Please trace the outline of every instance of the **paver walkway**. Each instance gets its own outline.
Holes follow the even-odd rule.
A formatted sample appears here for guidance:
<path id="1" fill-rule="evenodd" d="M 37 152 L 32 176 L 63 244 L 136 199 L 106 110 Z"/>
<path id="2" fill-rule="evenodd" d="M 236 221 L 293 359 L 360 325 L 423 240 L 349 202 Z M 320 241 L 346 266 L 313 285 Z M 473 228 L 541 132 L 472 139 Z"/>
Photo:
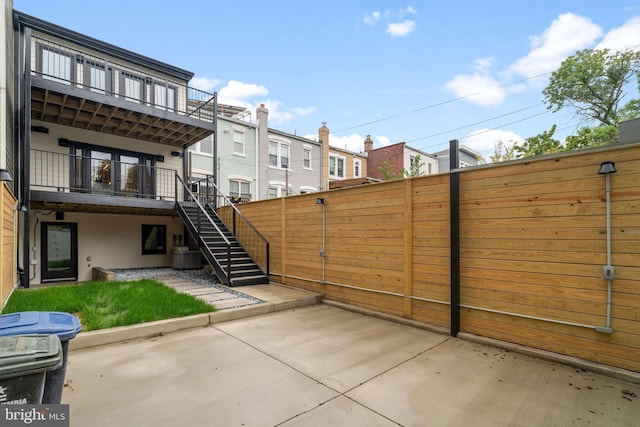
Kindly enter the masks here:
<path id="1" fill-rule="evenodd" d="M 186 279 L 171 275 L 160 275 L 154 277 L 154 279 L 182 293 L 188 294 L 205 302 L 212 305 L 218 310 L 225 310 L 243 307 L 262 303 L 262 300 L 230 290 L 224 290 L 218 287 L 213 287 L 202 284 L 195 283 Z"/>

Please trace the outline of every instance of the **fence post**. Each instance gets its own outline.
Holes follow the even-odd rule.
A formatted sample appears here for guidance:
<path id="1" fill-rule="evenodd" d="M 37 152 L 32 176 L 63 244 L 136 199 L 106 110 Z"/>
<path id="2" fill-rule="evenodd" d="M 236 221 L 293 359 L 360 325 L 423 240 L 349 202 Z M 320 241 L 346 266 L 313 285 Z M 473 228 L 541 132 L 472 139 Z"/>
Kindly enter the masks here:
<path id="1" fill-rule="evenodd" d="M 460 330 L 460 239 L 459 233 L 460 229 L 459 225 L 459 173 L 457 170 L 459 167 L 459 151 L 458 140 L 451 140 L 449 149 L 450 159 L 450 283 L 450 321 L 451 327 L 450 333 L 455 338 Z"/>

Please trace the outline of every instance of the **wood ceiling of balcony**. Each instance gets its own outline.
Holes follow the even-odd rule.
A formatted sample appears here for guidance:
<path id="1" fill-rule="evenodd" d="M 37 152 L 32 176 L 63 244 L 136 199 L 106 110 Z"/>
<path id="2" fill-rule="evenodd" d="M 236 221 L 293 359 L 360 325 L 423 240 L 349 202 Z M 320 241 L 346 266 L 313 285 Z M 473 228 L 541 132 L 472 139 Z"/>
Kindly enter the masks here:
<path id="1" fill-rule="evenodd" d="M 128 108 L 124 108 L 114 105 L 98 102 L 84 98 L 37 87 L 32 87 L 31 95 L 31 119 L 38 120 L 93 131 L 182 148 L 189 146 L 203 139 L 212 134 L 214 130 L 188 123 L 189 119 L 185 117 L 184 121 L 176 120 L 161 116 L 163 111 L 158 110 L 159 114 L 154 115 Z M 179 117 L 176 113 L 171 116 Z"/>
<path id="2" fill-rule="evenodd" d="M 116 214 L 136 215 L 157 216 L 178 216 L 176 209 L 140 207 L 125 206 L 102 204 L 92 204 L 54 201 L 31 201 L 30 205 L 31 209 L 56 211 L 67 212 L 93 213 Z"/>

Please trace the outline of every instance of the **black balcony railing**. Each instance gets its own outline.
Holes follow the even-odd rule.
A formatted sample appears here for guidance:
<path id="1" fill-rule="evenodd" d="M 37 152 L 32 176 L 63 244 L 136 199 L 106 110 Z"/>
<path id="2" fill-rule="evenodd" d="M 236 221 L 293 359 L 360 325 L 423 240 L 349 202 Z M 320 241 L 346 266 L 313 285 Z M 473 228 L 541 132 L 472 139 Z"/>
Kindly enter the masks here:
<path id="1" fill-rule="evenodd" d="M 135 163 L 130 163 L 101 158 L 96 158 L 37 150 L 30 150 L 30 185 L 32 190 L 85 193 L 95 195 L 101 195 L 115 197 L 134 197 L 159 200 L 175 201 L 179 199 L 176 194 L 175 182 L 176 170 Z"/>
<path id="2" fill-rule="evenodd" d="M 215 121 L 215 95 L 145 71 L 112 61 L 44 39 L 33 36 L 36 60 L 31 62 L 31 74 L 36 77 L 96 93 L 123 100 L 133 104 L 150 106 L 157 109 L 190 117 L 210 123 Z"/>

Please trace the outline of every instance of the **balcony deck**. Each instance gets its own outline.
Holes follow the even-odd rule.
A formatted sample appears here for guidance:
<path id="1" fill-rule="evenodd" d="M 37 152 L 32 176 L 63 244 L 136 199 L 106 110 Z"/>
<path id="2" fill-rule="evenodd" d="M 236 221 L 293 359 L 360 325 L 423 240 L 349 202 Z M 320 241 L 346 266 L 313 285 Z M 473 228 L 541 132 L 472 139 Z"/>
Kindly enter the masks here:
<path id="1" fill-rule="evenodd" d="M 170 169 L 87 157 L 36 150 L 31 150 L 30 156 L 31 168 L 30 207 L 34 209 L 73 212 L 109 213 L 171 216 L 176 215 L 175 202 L 182 199 L 182 187 L 177 185 L 178 170 Z"/>
<path id="2" fill-rule="evenodd" d="M 33 44 L 39 55 L 46 50 L 50 56 L 58 55 L 45 69 L 36 61 L 30 65 L 31 75 L 31 119 L 162 144 L 184 148 L 205 138 L 215 131 L 215 118 L 216 95 L 170 81 L 141 70 L 93 56 L 50 41 L 33 37 Z M 138 98 L 132 97 L 130 88 L 125 89 L 123 81 L 134 75 Z M 89 78 L 90 67 L 103 73 L 102 78 L 94 81 Z"/>

